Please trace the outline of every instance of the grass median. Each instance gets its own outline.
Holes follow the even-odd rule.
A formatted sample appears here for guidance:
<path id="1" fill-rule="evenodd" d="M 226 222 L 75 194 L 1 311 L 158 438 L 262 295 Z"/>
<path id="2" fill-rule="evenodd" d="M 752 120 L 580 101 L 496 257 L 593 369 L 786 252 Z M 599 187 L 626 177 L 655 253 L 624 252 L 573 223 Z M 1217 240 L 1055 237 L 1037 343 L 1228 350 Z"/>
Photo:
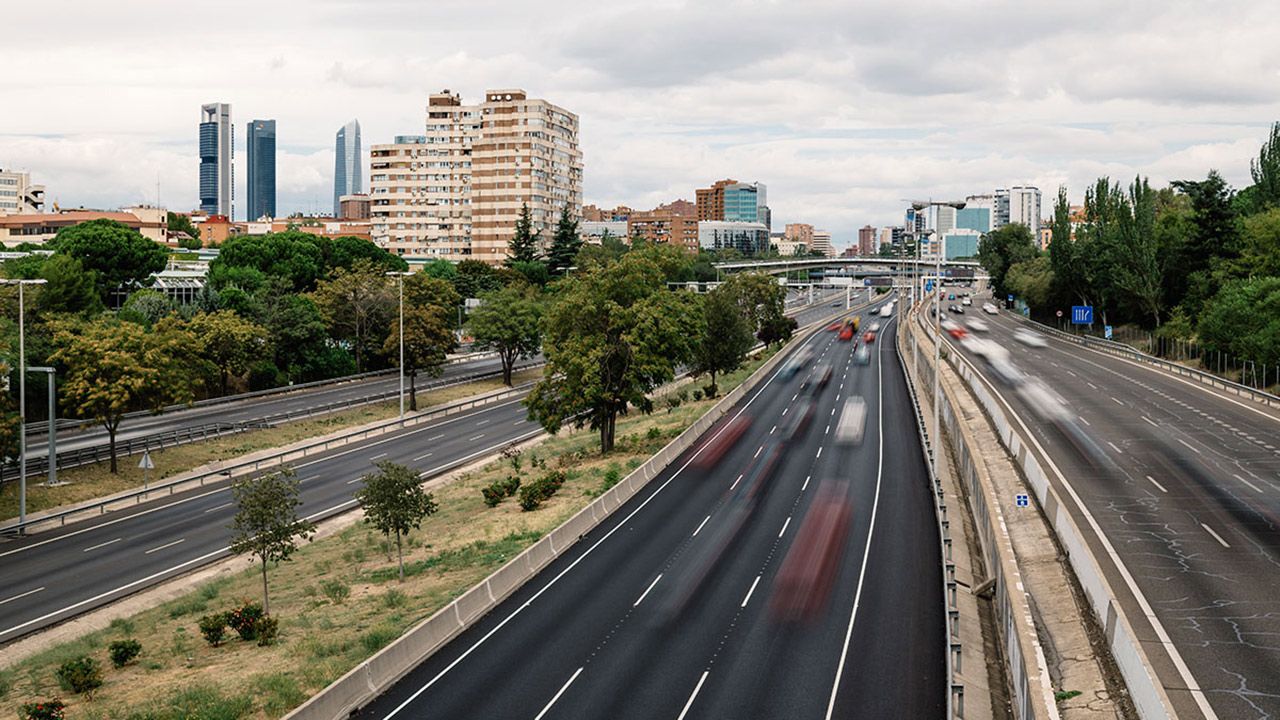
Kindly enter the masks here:
<path id="1" fill-rule="evenodd" d="M 365 405 L 317 417 L 156 450 L 150 454 L 156 467 L 150 473 L 150 482 L 157 482 L 215 461 L 229 461 L 250 453 L 282 446 L 341 430 L 396 417 L 399 409 L 397 400 Z M 107 461 L 58 471 L 58 479 L 65 484 L 49 488 L 34 478 L 29 478 L 27 490 L 27 512 L 33 513 L 71 505 L 143 486 L 144 472 L 138 467 L 137 456 L 120 456 L 118 474 L 111 474 Z M 418 407 L 424 409 L 505 388 L 500 379 L 486 379 L 418 393 Z M 19 514 L 18 483 L 10 482 L 0 487 L 0 518 L 13 521 Z M 513 385 L 535 380 L 541 376 L 541 369 L 530 369 L 513 373 Z"/>
<path id="2" fill-rule="evenodd" d="M 652 415 L 631 414 L 618 420 L 616 450 L 602 456 L 598 451 L 598 435 L 590 431 L 565 432 L 521 453 L 522 479 L 529 481 L 554 469 L 565 472 L 564 486 L 534 511 L 523 511 L 514 496 L 491 508 L 485 505 L 481 489 L 514 473 L 510 459 L 498 459 L 433 490 L 440 509 L 409 537 L 405 549 L 406 581 L 396 581 L 394 546 L 365 524 L 352 525 L 332 536 L 304 545 L 293 561 L 271 568 L 271 606 L 281 625 L 278 643 L 265 647 L 236 639 L 212 648 L 202 638 L 196 623 L 203 614 L 224 611 L 244 600 L 260 600 L 260 576 L 245 560 L 246 570 L 208 584 L 187 595 L 0 669 L 0 716 L 12 716 L 23 703 L 56 697 L 68 702 L 68 718 L 220 718 L 279 718 L 497 569 L 582 508 L 670 441 L 710 408 L 715 400 L 693 400 L 695 386 L 686 386 L 687 400 L 674 407 L 662 402 Z M 87 655 L 102 664 L 105 682 L 90 701 L 60 689 L 54 673 L 65 660 Z M 112 641 L 136 637 L 144 646 L 137 661 L 118 670 L 111 667 L 106 648 Z M 766 354 L 719 381 L 722 393 L 736 387 L 768 358 Z"/>

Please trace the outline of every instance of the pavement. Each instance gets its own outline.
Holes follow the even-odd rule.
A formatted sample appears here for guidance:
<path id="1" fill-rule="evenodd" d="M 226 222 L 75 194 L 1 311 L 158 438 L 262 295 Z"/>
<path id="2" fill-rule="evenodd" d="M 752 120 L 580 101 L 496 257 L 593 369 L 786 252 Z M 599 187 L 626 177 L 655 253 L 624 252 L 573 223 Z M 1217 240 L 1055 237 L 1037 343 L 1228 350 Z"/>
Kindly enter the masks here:
<path id="1" fill-rule="evenodd" d="M 716 455 L 712 441 L 694 446 L 641 492 L 519 590 L 358 713 L 360 718 L 662 718 L 725 718 L 940 717 L 946 705 L 945 627 L 937 530 L 913 412 L 895 352 L 891 318 L 884 323 L 868 366 L 852 362 L 853 345 L 822 331 L 809 340 L 815 359 L 794 377 L 780 369 L 728 415 L 751 418 L 749 429 L 708 468 L 703 463 Z M 836 442 L 841 407 L 853 394 L 865 399 L 866 430 L 858 445 Z M 793 424 L 812 407 L 811 419 L 792 434 Z M 834 375 L 824 387 L 817 382 L 828 364 Z"/>
<path id="2" fill-rule="evenodd" d="M 980 312 L 977 299 L 969 311 L 992 324 L 988 337 L 1008 349 L 1017 368 L 1044 381 L 1063 398 L 1070 422 L 1048 422 L 1034 411 L 1038 404 L 998 381 L 987 364 L 965 352 L 1004 406 L 1021 420 L 1013 425 L 1045 467 L 1116 594 L 1180 718 L 1280 718 L 1280 500 L 1280 414 L 1244 400 L 1223 395 L 1204 385 L 1044 335 L 1045 348 L 1028 347 L 1013 339 L 1014 330 L 1028 326 L 1002 312 L 995 318 Z"/>

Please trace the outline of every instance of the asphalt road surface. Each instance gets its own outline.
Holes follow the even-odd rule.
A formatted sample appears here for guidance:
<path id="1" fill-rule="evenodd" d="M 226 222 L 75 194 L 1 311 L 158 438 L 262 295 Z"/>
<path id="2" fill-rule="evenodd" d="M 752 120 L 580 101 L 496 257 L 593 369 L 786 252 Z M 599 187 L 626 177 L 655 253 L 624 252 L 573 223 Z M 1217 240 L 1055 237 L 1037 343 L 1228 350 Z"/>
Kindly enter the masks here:
<path id="1" fill-rule="evenodd" d="M 792 378 L 781 370 L 734 409 L 752 420 L 749 429 L 708 469 L 699 464 L 730 431 L 726 419 L 625 505 L 513 595 L 360 712 L 360 718 L 815 718 L 940 717 L 945 709 L 944 617 L 938 536 L 918 437 L 890 326 L 873 345 L 870 365 L 852 363 L 853 345 L 822 331 L 809 340 L 816 360 Z M 867 402 L 866 429 L 860 445 L 836 442 L 842 405 L 855 394 Z M 813 403 L 809 426 L 791 437 L 792 422 Z M 850 510 L 847 526 L 824 522 L 839 508 Z M 809 583 L 790 584 L 825 556 Z M 815 383 L 829 363 L 834 377 L 822 388 Z M 777 451 L 772 473 L 760 474 Z"/>
<path id="2" fill-rule="evenodd" d="M 1086 510 L 1067 500 L 1067 505 L 1087 537 L 1167 691 L 1180 718 L 1280 718 L 1280 414 L 1245 400 L 1224 396 L 1203 385 L 1041 334 L 1048 347 L 1030 348 L 1013 339 L 1014 330 L 1028 326 L 1002 312 L 996 318 L 981 313 L 977 299 L 965 318 L 980 317 L 992 324 L 988 337 L 1007 348 L 1019 369 L 1043 380 L 1064 399 L 1075 429 L 1089 440 L 1072 442 L 1057 424 L 1041 419 L 1018 391 L 999 382 L 982 360 L 966 354 L 1024 424 L 1014 423 L 1024 437 L 1029 434 L 1047 472 L 1064 499 L 1076 495 Z M 1113 551 L 1119 563 L 1107 561 Z"/>

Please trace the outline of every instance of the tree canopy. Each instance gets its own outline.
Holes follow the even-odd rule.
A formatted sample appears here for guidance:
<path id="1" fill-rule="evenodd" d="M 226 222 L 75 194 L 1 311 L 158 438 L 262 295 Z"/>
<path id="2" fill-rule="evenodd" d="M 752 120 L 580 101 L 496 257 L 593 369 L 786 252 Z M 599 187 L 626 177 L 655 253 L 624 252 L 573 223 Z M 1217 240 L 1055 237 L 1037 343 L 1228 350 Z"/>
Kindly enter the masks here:
<path id="1" fill-rule="evenodd" d="M 111 294 L 119 289 L 127 293 L 132 289 L 149 285 L 151 276 L 166 268 L 168 256 L 166 249 L 120 222 L 107 219 L 98 219 L 63 228 L 48 245 L 54 250 L 77 259 L 85 270 L 93 273 L 100 299 L 106 304 L 111 304 Z"/>
<path id="2" fill-rule="evenodd" d="M 541 342 L 541 331 L 540 327 L 542 310 L 536 291 L 529 285 L 516 285 L 488 293 L 481 297 L 482 304 L 470 313 L 468 323 L 476 349 L 497 351 L 502 363 L 504 384 L 510 386 L 512 382 L 512 368 L 519 358 L 530 357 L 538 352 Z"/>
<path id="3" fill-rule="evenodd" d="M 286 466 L 280 470 L 238 480 L 231 487 L 237 510 L 230 528 L 233 532 L 230 547 L 232 553 L 253 555 L 258 561 L 261 569 L 264 614 L 270 613 L 267 577 L 268 563 L 289 561 L 297 548 L 298 539 L 309 539 L 316 531 L 315 524 L 298 516 L 297 508 L 302 504 L 300 497 L 300 483 L 292 469 Z"/>
<path id="4" fill-rule="evenodd" d="M 363 507 L 366 523 L 372 525 L 389 538 L 394 536 L 398 561 L 400 582 L 404 580 L 402 538 L 412 530 L 420 528 L 422 520 L 438 511 L 438 505 L 431 494 L 423 490 L 421 477 L 415 469 L 386 460 L 376 463 L 377 471 L 363 476 L 363 486 L 355 495 Z"/>

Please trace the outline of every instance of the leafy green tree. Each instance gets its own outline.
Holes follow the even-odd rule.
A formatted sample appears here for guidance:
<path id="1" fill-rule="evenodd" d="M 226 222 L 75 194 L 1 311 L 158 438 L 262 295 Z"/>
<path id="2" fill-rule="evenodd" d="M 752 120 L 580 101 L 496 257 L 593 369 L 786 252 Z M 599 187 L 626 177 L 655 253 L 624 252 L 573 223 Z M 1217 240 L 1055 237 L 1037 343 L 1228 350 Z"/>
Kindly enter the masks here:
<path id="1" fill-rule="evenodd" d="M 261 235 L 231 237 L 221 245 L 218 256 L 210 263 L 209 282 L 217 290 L 235 286 L 251 294 L 263 285 L 268 277 L 284 278 L 296 293 L 314 290 L 317 282 L 328 272 L 324 255 L 314 236 L 300 231 L 286 231 Z"/>
<path id="2" fill-rule="evenodd" d="M 399 579 L 403 583 L 404 575 L 402 540 L 411 530 L 420 529 L 422 520 L 438 511 L 438 505 L 431 494 L 424 491 L 419 473 L 409 467 L 384 460 L 376 464 L 378 471 L 363 476 L 364 485 L 356 494 L 356 499 L 362 504 L 365 515 L 365 522 L 375 527 L 389 538 L 394 534 L 399 568 Z"/>
<path id="3" fill-rule="evenodd" d="M 338 268 L 352 268 L 359 260 L 365 260 L 386 271 L 406 271 L 408 267 L 407 261 L 395 254 L 391 253 L 369 240 L 353 236 L 342 236 L 331 238 L 324 236 L 314 236 L 316 244 L 320 248 L 326 274 Z"/>
<path id="4" fill-rule="evenodd" d="M 330 343 L 326 324 L 315 303 L 309 296 L 294 294 L 286 281 L 274 277 L 253 296 L 253 319 L 267 330 L 274 364 L 283 371 L 289 380 L 303 382 L 347 375 L 355 372 L 354 360 L 349 352 Z"/>
<path id="5" fill-rule="evenodd" d="M 172 301 L 165 294 L 149 289 L 141 289 L 131 293 L 118 314 L 121 319 L 150 328 L 161 319 L 176 312 L 176 308 Z"/>
<path id="6" fill-rule="evenodd" d="M 1168 271 L 1185 283 L 1175 291 L 1188 315 L 1197 317 L 1206 300 L 1215 293 L 1221 283 L 1212 276 L 1220 263 L 1237 257 L 1239 249 L 1239 219 L 1230 186 L 1216 171 L 1211 170 L 1204 181 L 1176 181 L 1171 185 L 1188 196 L 1192 208 L 1191 221 L 1194 229 L 1177 257 L 1172 259 Z"/>
<path id="7" fill-rule="evenodd" d="M 656 264 L 662 271 L 664 282 L 689 282 L 694 280 L 693 266 L 694 258 L 684 247 L 665 243 L 648 243 L 637 247 L 633 246 L 629 254 L 634 254 Z"/>
<path id="8" fill-rule="evenodd" d="M 357 372 L 365 371 L 368 357 L 383 344 L 390 319 L 395 312 L 396 301 L 383 270 L 367 260 L 356 260 L 352 269 L 336 268 L 331 279 L 321 281 L 311 296 L 334 337 L 348 344 L 355 358 Z"/>
<path id="9" fill-rule="evenodd" d="M 727 278 L 719 289 L 732 301 L 747 324 L 749 331 L 766 344 L 789 338 L 795 323 L 785 323 L 785 301 L 786 291 L 773 276 L 762 273 L 738 273 Z M 765 335 L 771 339 L 765 341 Z"/>
<path id="10" fill-rule="evenodd" d="M 187 236 L 179 239 L 179 246 L 185 249 L 198 249 L 202 247 L 201 235 L 192 222 L 190 216 L 169 211 L 167 215 L 166 228 L 169 233 L 183 233 Z"/>
<path id="11" fill-rule="evenodd" d="M 1254 195 L 1252 204 L 1256 210 L 1260 210 L 1280 205 L 1280 123 L 1272 123 L 1269 136 L 1260 149 L 1258 158 L 1250 162 L 1251 175 L 1254 182 Z"/>
<path id="12" fill-rule="evenodd" d="M 230 528 L 234 532 L 229 548 L 236 555 L 248 554 L 257 558 L 261 567 L 264 614 L 270 615 L 267 575 L 268 563 L 288 561 L 297 549 L 299 539 L 309 539 L 316 531 L 315 524 L 298 516 L 297 508 L 303 504 L 300 498 L 300 483 L 293 469 L 287 466 L 277 471 L 244 478 L 235 482 L 231 487 L 237 510 Z"/>
<path id="13" fill-rule="evenodd" d="M 48 254 L 32 252 L 24 256 L 5 260 L 0 266 L 0 274 L 9 279 L 36 279 L 42 277 L 43 266 L 52 256 Z"/>
<path id="14" fill-rule="evenodd" d="M 504 385 L 511 386 L 513 366 L 519 358 L 531 357 L 537 353 L 541 344 L 541 308 L 536 291 L 527 286 L 511 286 L 482 296 L 483 303 L 471 312 L 468 321 L 468 327 L 475 340 L 475 348 L 497 351 L 502 363 Z"/>
<path id="15" fill-rule="evenodd" d="M 1033 308 L 1040 309 L 1047 308 L 1050 302 L 1054 277 L 1049 256 L 1037 256 L 1037 257 L 1019 262 L 1010 267 L 1006 275 L 1006 281 L 1009 291 L 1022 298 Z"/>
<path id="16" fill-rule="evenodd" d="M 569 267 L 573 266 L 576 258 L 583 245 L 579 232 L 578 222 L 570 216 L 567 203 L 561 212 L 553 237 L 547 260 L 548 270 L 552 276 L 560 276 L 565 274 Z"/>
<path id="17" fill-rule="evenodd" d="M 755 336 L 766 345 L 779 344 L 789 341 L 798 325 L 797 321 L 793 318 L 780 313 L 770 313 L 762 319 L 760 328 Z"/>
<path id="18" fill-rule="evenodd" d="M 476 260 L 462 260 L 456 266 L 457 277 L 452 281 L 456 290 L 462 298 L 479 298 L 481 294 L 499 289 L 504 285 L 502 278 L 494 268 L 486 263 Z"/>
<path id="19" fill-rule="evenodd" d="M 1119 221 L 1114 241 L 1110 243 L 1112 280 L 1117 290 L 1134 305 L 1135 314 L 1149 316 L 1157 328 L 1160 324 L 1163 307 L 1163 265 L 1160 259 L 1158 240 L 1154 232 L 1156 209 L 1155 195 L 1146 179 L 1137 178 L 1130 186 L 1127 198 L 1122 198 L 1119 204 Z"/>
<path id="20" fill-rule="evenodd" d="M 526 203 L 522 203 L 520 214 L 516 222 L 512 238 L 509 243 L 509 252 L 506 262 L 508 266 L 514 267 L 516 263 L 531 263 L 539 260 L 538 233 L 534 231 L 530 211 Z"/>
<path id="21" fill-rule="evenodd" d="M 1242 219 L 1241 254 L 1238 262 L 1239 274 L 1247 277 L 1268 276 L 1280 276 L 1280 207 L 1273 207 L 1267 210 Z"/>
<path id="22" fill-rule="evenodd" d="M 539 261 L 533 261 L 529 262 L 517 261 L 510 264 L 511 269 L 520 273 L 527 283 L 540 287 L 545 286 L 551 279 L 551 274 L 547 264 Z"/>
<path id="23" fill-rule="evenodd" d="M 606 230 L 602 235 L 600 244 L 586 244 L 581 247 L 574 262 L 579 268 L 586 269 L 609 264 L 616 261 L 630 249 L 621 237 L 613 235 Z"/>
<path id="24" fill-rule="evenodd" d="M 40 270 L 40 277 L 47 281 L 41 288 L 35 302 L 37 313 L 42 316 L 62 313 L 79 314 L 87 317 L 98 314 L 105 309 L 98 291 L 94 273 L 85 269 L 80 261 L 73 257 L 59 253 L 49 257 Z"/>
<path id="25" fill-rule="evenodd" d="M 702 304 L 702 321 L 691 369 L 695 376 L 705 373 L 710 376 L 709 397 L 714 397 L 718 394 L 717 375 L 731 372 L 739 368 L 755 341 L 748 319 L 740 309 L 735 295 L 727 285 L 717 288 L 706 295 Z"/>
<path id="26" fill-rule="evenodd" d="M 168 250 L 121 223 L 106 219 L 98 219 L 68 227 L 59 231 L 49 246 L 57 252 L 72 256 L 81 262 L 85 270 L 93 272 L 100 296 L 104 304 L 109 304 L 111 293 L 120 290 L 127 292 L 150 284 L 152 275 L 164 269 L 167 263 Z"/>
<path id="27" fill-rule="evenodd" d="M 599 432 L 602 454 L 614 446 L 616 418 L 630 406 L 649 413 L 653 405 L 647 394 L 659 384 L 673 379 L 676 366 L 691 361 L 697 334 L 697 320 L 687 296 L 667 291 L 659 264 L 634 250 L 612 265 L 566 279 L 547 310 L 544 325 L 544 352 L 549 365 L 526 401 L 531 416 L 553 433 L 566 423 L 587 424 Z"/>
<path id="28" fill-rule="evenodd" d="M 437 259 L 424 264 L 420 272 L 426 276 L 448 281 L 454 283 L 458 275 L 458 271 L 456 266 L 447 260 Z"/>
<path id="29" fill-rule="evenodd" d="M 199 353 L 217 368 L 221 395 L 227 395 L 229 378 L 247 372 L 252 361 L 270 354 L 268 331 L 264 327 L 243 318 L 228 309 L 210 313 L 199 313 L 192 318 L 188 326 L 197 339 Z"/>
<path id="30" fill-rule="evenodd" d="M 1020 223 L 1010 223 L 984 236 L 979 240 L 978 253 L 979 261 L 988 272 L 992 280 L 992 286 L 1000 296 L 1009 292 L 1005 280 L 1009 268 L 1019 262 L 1032 259 L 1039 253 L 1029 227 Z"/>
<path id="31" fill-rule="evenodd" d="M 1207 348 L 1272 366 L 1280 364 L 1280 276 L 1231 280 L 1206 304 L 1198 325 L 1199 336 Z"/>

